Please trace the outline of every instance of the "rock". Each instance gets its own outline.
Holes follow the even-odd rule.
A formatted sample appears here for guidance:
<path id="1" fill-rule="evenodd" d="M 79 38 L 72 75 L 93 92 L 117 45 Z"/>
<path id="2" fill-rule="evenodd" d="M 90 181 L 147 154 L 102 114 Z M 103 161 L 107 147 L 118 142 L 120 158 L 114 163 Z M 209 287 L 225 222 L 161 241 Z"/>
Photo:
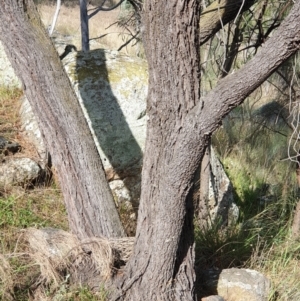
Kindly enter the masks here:
<path id="1" fill-rule="evenodd" d="M 8 140 L 1 136 L 0 137 L 0 154 L 8 155 L 6 154 L 11 153 L 13 154 L 19 152 L 21 148 L 20 144 L 19 144 L 15 142 L 8 141 Z"/>
<path id="2" fill-rule="evenodd" d="M 205 297 L 200 300 L 202 301 L 225 301 L 225 299 L 220 296 L 216 295 L 210 295 L 212 296 Z"/>
<path id="3" fill-rule="evenodd" d="M 21 98 L 20 116 L 21 118 L 21 127 L 23 132 L 23 136 L 32 143 L 37 151 L 39 158 L 38 163 L 43 169 L 46 168 L 49 160 L 49 155 L 43 141 L 41 133 L 36 118 L 33 113 L 30 104 L 25 96 Z"/>
<path id="4" fill-rule="evenodd" d="M 1 151 L 5 149 L 7 142 L 7 141 L 4 137 L 0 136 L 0 149 Z"/>
<path id="5" fill-rule="evenodd" d="M 145 145 L 146 129 L 146 103 L 148 75 L 146 62 L 138 58 L 133 58 L 115 51 L 97 49 L 85 54 L 80 52 L 76 53 L 70 52 L 62 61 L 69 76 L 91 130 L 96 145 L 102 160 L 107 177 L 110 182 L 118 180 L 118 182 L 110 184 L 119 203 L 129 201 L 133 204 L 139 203 L 140 187 L 140 177 L 142 162 L 142 157 Z"/>
<path id="6" fill-rule="evenodd" d="M 18 158 L 8 157 L 0 166 L 0 185 L 3 186 L 21 184 L 27 185 L 32 183 L 38 179 L 41 173 L 41 169 L 39 165 L 34 161 L 28 158 Z"/>
<path id="7" fill-rule="evenodd" d="M 14 70 L 11 65 L 5 53 L 4 48 L 0 40 L 0 86 L 11 87 L 21 87 L 21 83 L 19 79 L 15 74 Z"/>
<path id="8" fill-rule="evenodd" d="M 270 293 L 271 287 L 271 283 L 265 276 L 258 272 L 254 270 L 248 269 L 243 269 L 233 268 L 231 269 L 225 269 L 221 271 L 211 270 L 204 272 L 202 276 L 206 289 L 213 292 L 217 292 L 217 294 L 223 297 L 227 301 L 267 301 Z"/>
<path id="9" fill-rule="evenodd" d="M 232 184 L 225 172 L 222 164 L 216 155 L 213 147 L 209 146 L 203 159 L 199 173 L 199 177 L 196 181 L 196 194 L 194 197 L 198 203 L 197 213 L 198 211 L 198 225 L 203 229 L 205 229 L 215 222 L 219 222 L 223 225 L 227 225 L 235 223 L 237 221 L 239 214 L 239 210 L 235 203 L 234 203 L 233 188 Z"/>

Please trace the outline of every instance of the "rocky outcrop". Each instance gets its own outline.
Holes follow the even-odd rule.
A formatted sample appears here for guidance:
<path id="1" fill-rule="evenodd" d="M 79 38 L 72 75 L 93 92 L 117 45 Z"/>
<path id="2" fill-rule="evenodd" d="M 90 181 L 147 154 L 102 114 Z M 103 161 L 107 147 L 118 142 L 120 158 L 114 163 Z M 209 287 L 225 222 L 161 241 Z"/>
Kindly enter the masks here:
<path id="1" fill-rule="evenodd" d="M 136 207 L 139 201 L 140 189 L 140 177 L 146 132 L 146 109 L 147 83 L 148 79 L 146 62 L 141 59 L 133 58 L 115 51 L 96 49 L 86 54 L 82 53 L 71 53 L 63 59 L 63 63 L 76 93 L 91 130 L 96 145 L 103 163 L 106 174 L 118 205 L 124 204 Z"/>

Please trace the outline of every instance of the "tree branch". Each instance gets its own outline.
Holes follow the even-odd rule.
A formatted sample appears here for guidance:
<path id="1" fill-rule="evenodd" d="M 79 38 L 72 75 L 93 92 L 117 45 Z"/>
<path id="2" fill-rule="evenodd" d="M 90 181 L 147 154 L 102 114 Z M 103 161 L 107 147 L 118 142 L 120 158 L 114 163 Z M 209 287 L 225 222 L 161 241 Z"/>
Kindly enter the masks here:
<path id="1" fill-rule="evenodd" d="M 200 136 L 206 135 L 209 136 L 216 130 L 221 123 L 223 117 L 227 115 L 232 109 L 242 103 L 244 99 L 260 85 L 287 59 L 300 49 L 300 27 L 295 25 L 300 24 L 300 0 L 294 4 L 294 5 L 288 17 L 282 23 L 273 36 L 264 43 L 256 56 L 243 67 L 236 72 L 219 81 L 216 87 L 205 96 L 195 107 L 190 113 L 185 124 L 193 124 L 195 128 L 200 128 Z M 208 125 L 205 128 L 201 127 L 202 123 Z M 198 123 L 201 119 L 201 124 Z"/>
<path id="2" fill-rule="evenodd" d="M 201 12 L 200 19 L 200 45 L 204 44 L 210 37 L 221 29 L 225 25 L 229 22 L 233 20 L 238 14 L 243 12 L 250 8 L 257 0 L 216 0 L 214 2 Z"/>
<path id="3" fill-rule="evenodd" d="M 113 10 L 122 4 L 125 0 L 121 0 L 115 5 L 109 8 L 104 8 L 103 6 L 106 1 L 107 0 L 104 0 L 102 4 L 99 7 L 95 8 L 95 11 L 91 13 L 88 17 L 89 19 L 93 17 L 95 15 L 100 11 L 109 11 Z"/>

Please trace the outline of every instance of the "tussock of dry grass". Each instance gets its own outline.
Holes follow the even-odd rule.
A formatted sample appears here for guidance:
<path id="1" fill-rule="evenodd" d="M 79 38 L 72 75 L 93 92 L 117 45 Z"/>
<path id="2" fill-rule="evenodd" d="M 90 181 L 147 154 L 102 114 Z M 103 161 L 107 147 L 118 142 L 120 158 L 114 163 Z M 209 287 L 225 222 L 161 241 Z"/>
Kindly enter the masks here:
<path id="1" fill-rule="evenodd" d="M 115 239 L 109 240 L 103 237 L 91 238 L 81 241 L 78 240 L 75 235 L 62 230 L 51 228 L 38 229 L 34 228 L 22 230 L 13 253 L 0 255 L 0 275 L 1 285 L 0 292 L 8 296 L 19 281 L 21 286 L 28 282 L 28 288 L 36 300 L 53 300 L 48 297 L 61 293 L 62 286 L 88 286 L 92 289 L 99 291 L 101 283 L 103 283 L 113 275 L 120 266 L 125 264 L 129 257 L 132 251 L 134 239 L 130 238 Z M 10 264 L 9 261 L 17 261 L 18 268 L 23 267 L 23 272 L 18 274 L 18 279 L 16 279 L 16 274 Z"/>
<path id="2" fill-rule="evenodd" d="M 7 300 L 11 300 L 11 297 L 13 289 L 13 282 L 12 275 L 13 271 L 7 259 L 4 255 L 0 254 L 0 298 Z"/>

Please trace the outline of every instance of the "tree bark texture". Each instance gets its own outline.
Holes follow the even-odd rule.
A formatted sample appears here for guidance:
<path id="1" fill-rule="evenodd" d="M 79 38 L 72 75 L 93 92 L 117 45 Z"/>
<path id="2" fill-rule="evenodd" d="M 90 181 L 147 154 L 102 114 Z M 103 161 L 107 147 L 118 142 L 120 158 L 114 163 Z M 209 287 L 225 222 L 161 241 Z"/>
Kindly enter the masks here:
<path id="1" fill-rule="evenodd" d="M 142 188 L 134 253 L 126 268 L 123 279 L 119 283 L 120 294 L 114 300 L 195 300 L 194 289 L 195 277 L 194 270 L 193 201 L 192 196 L 193 176 L 203 154 L 205 146 L 205 141 L 200 148 L 187 146 L 185 139 L 179 138 L 184 121 L 190 110 L 196 106 L 200 98 L 199 4 L 198 0 L 182 1 L 172 0 L 168 2 L 157 0 L 155 1 L 146 1 L 144 7 L 144 44 L 149 67 L 149 88 L 147 104 L 149 119 L 147 126 L 147 135 L 142 174 Z"/>
<path id="2" fill-rule="evenodd" d="M 211 135 L 220 125 L 223 117 L 239 104 L 265 80 L 282 63 L 299 49 L 300 41 L 300 2 L 296 3 L 290 14 L 273 36 L 263 46 L 255 58 L 237 72 L 221 80 L 215 88 L 200 100 L 199 87 L 199 35 L 197 11 L 199 1 L 167 1 L 149 0 L 145 2 L 144 21 L 145 28 L 144 39 L 145 50 L 149 65 L 148 123 L 146 148 L 144 157 L 142 177 L 142 190 L 134 254 L 127 265 L 122 278 L 116 281 L 119 291 L 113 300 L 195 300 L 194 289 L 193 210 L 191 191 L 194 174 L 203 156 Z"/>
<path id="3" fill-rule="evenodd" d="M 22 82 L 25 93 L 31 105 L 38 122 L 48 149 L 51 154 L 54 165 L 57 170 L 68 214 L 70 229 L 80 238 L 103 235 L 110 237 L 124 236 L 124 231 L 119 218 L 111 192 L 107 183 L 101 161 L 82 111 L 57 53 L 41 22 L 32 0 L 6 0 L 1 2 L 0 9 L 0 38 L 15 70 Z"/>
<path id="4" fill-rule="evenodd" d="M 127 265 L 122 276 L 117 276 L 115 282 L 116 288 L 114 300 L 153 301 L 160 300 L 194 300 L 195 274 L 194 269 L 193 206 L 192 193 L 193 179 L 210 139 L 211 134 L 221 123 L 223 117 L 239 104 L 274 71 L 282 63 L 299 49 L 300 41 L 300 1 L 296 1 L 290 14 L 273 36 L 263 46 L 255 58 L 238 71 L 219 81 L 216 87 L 200 100 L 199 15 L 199 0 L 146 0 L 143 15 L 145 29 L 144 36 L 145 48 L 149 66 L 149 93 L 147 103 L 149 120 L 147 130 L 147 138 L 142 176 L 142 189 L 134 253 Z M 62 183 L 71 226 L 79 236 L 97 235 L 98 231 L 107 236 L 122 235 L 122 227 L 115 228 L 115 223 L 120 223 L 113 204 L 104 193 L 108 187 L 98 188 L 104 181 L 104 174 L 91 136 L 78 103 L 56 53 L 32 6 L 31 0 L 4 0 L 0 8 L 0 37 L 13 64 L 24 84 L 26 94 L 40 123 L 47 145 L 51 152 Z"/>

